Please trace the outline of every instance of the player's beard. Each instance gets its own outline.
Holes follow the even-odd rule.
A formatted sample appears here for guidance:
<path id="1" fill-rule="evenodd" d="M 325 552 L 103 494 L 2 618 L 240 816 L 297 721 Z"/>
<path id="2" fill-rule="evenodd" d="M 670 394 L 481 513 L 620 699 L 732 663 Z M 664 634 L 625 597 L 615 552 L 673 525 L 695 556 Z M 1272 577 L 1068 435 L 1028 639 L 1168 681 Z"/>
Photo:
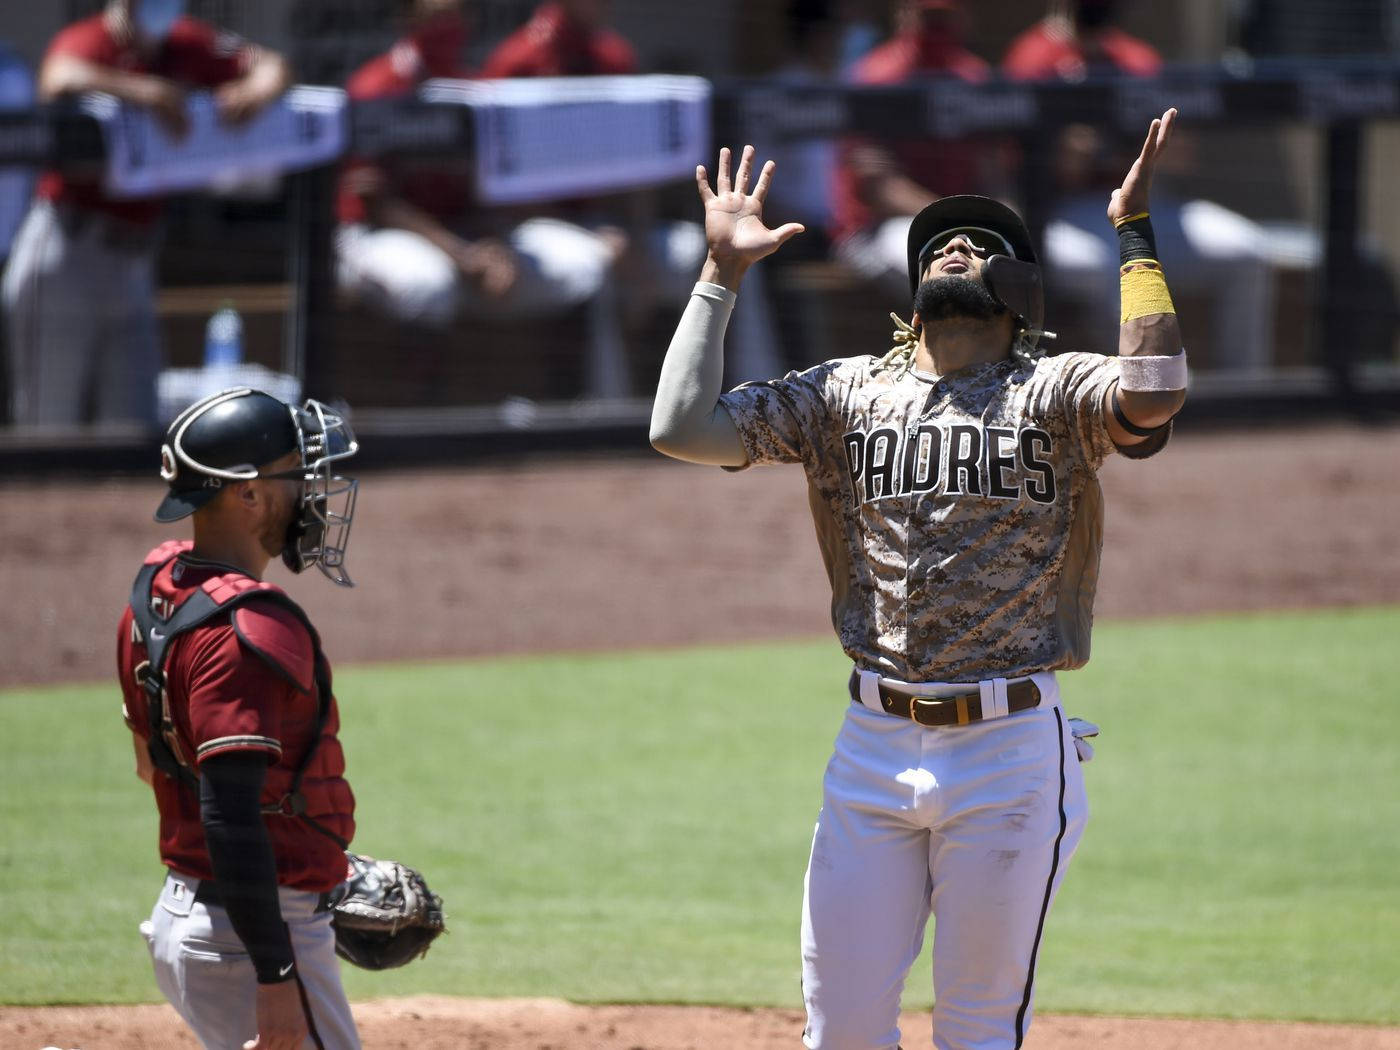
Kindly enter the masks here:
<path id="1" fill-rule="evenodd" d="M 287 544 L 289 534 L 299 520 L 300 502 L 299 495 L 295 498 L 288 498 L 279 493 L 276 503 L 269 506 L 269 511 L 257 531 L 258 542 L 263 551 L 271 558 L 279 557 Z"/>
<path id="2" fill-rule="evenodd" d="M 990 321 L 1006 313 L 1006 308 L 995 299 L 983 281 L 975 277 L 951 274 L 925 280 L 919 285 L 914 298 L 914 311 L 924 324 L 960 319 Z"/>

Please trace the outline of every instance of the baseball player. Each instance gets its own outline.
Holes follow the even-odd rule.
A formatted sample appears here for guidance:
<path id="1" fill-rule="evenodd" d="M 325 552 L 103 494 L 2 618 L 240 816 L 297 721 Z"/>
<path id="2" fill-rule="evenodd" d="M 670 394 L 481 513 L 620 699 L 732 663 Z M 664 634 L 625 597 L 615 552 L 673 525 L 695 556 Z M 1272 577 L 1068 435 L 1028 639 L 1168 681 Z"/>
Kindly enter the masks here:
<path id="1" fill-rule="evenodd" d="M 802 230 L 796 223 L 768 229 L 761 213 L 774 168 L 767 163 L 749 193 L 753 151 L 747 147 L 731 182 L 729 152 L 721 151 L 715 188 L 698 168 L 710 254 L 663 363 L 652 422 L 652 443 L 668 456 L 735 469 L 777 461 L 803 464 L 821 551 L 832 583 L 834 626 L 853 665 L 845 716 L 827 772 L 806 878 L 801 934 L 807 1047 L 836 1050 L 897 1047 L 900 994 L 931 914 L 935 917 L 933 1044 L 941 1050 L 1005 1050 L 1021 1046 L 1031 1019 L 1035 966 L 1047 912 L 1084 828 L 1087 809 L 1074 732 L 1063 711 L 1055 672 L 1086 662 L 1101 541 L 1102 501 L 1095 471 L 1113 452 L 1142 459 L 1163 448 L 1184 395 L 1186 368 L 1170 296 L 1152 247 L 1147 188 L 1177 114 L 1172 109 L 1152 123 L 1144 148 L 1107 208 L 1123 250 L 1120 357 L 1081 353 L 1042 357 L 1039 272 L 1027 228 L 1012 210 L 988 198 L 954 195 L 931 204 L 912 219 L 907 242 L 914 316 L 887 355 L 846 358 L 719 395 L 723 330 L 745 269 Z"/>
<path id="2" fill-rule="evenodd" d="M 360 1046 L 340 977 L 326 894 L 347 878 L 345 848 L 354 833 L 354 798 L 347 782 L 330 672 L 315 629 L 283 590 L 260 580 L 269 561 L 279 556 L 294 573 L 315 565 L 338 584 L 351 585 L 343 564 L 357 483 L 334 472 L 358 448 L 345 422 L 314 400 L 299 408 L 247 388 L 224 391 L 193 405 L 171 423 L 161 450 L 161 474 L 169 486 L 155 520 L 169 523 L 192 516 L 193 541 L 169 541 L 147 555 L 118 631 L 118 668 L 125 720 L 133 733 L 138 775 L 153 787 L 160 818 L 159 847 L 168 874 L 150 919 L 140 926 L 151 950 L 158 986 L 206 1047 L 345 1050 Z"/>
<path id="3" fill-rule="evenodd" d="M 157 413 L 156 380 L 162 358 L 155 303 L 162 200 L 110 198 L 96 173 L 55 169 L 40 174 L 31 206 L 17 234 L 0 292 L 7 324 L 13 422 L 30 427 L 92 422 L 155 425 Z M 280 96 L 291 81 L 290 65 L 278 54 L 183 14 L 186 0 L 108 0 L 100 12 L 65 27 L 51 42 L 38 73 L 39 99 L 45 103 L 98 91 L 151 110 L 171 136 L 182 137 L 187 129 L 186 91 L 211 89 L 222 121 L 243 124 Z"/>

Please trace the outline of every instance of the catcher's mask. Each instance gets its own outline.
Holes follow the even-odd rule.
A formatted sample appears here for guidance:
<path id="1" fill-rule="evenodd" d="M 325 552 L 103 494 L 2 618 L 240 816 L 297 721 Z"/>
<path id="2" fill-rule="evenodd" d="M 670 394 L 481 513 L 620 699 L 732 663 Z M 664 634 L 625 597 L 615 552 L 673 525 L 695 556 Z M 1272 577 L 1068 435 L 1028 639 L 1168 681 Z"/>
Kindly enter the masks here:
<path id="1" fill-rule="evenodd" d="M 976 195 L 954 195 L 944 197 L 923 209 L 912 221 L 908 236 L 908 261 L 911 296 L 916 292 L 929 259 L 955 236 L 962 235 L 988 257 L 983 279 L 993 297 L 1012 314 L 1034 344 L 1041 333 L 1044 321 L 1044 298 L 1039 265 L 1026 224 L 1012 209 L 990 198 Z"/>
<path id="2" fill-rule="evenodd" d="M 161 475 L 170 488 L 154 516 L 159 523 L 181 520 L 213 499 L 227 482 L 263 478 L 298 478 L 301 482 L 299 511 L 289 524 L 281 559 L 296 574 L 315 564 L 333 583 L 352 586 L 344 565 L 358 482 L 334 473 L 334 464 L 356 453 L 359 447 L 345 418 L 318 401 L 309 400 L 300 408 L 250 388 L 235 388 L 210 396 L 190 406 L 170 424 L 161 451 Z M 300 455 L 300 465 L 288 471 L 267 474 L 259 468 L 294 451 Z"/>

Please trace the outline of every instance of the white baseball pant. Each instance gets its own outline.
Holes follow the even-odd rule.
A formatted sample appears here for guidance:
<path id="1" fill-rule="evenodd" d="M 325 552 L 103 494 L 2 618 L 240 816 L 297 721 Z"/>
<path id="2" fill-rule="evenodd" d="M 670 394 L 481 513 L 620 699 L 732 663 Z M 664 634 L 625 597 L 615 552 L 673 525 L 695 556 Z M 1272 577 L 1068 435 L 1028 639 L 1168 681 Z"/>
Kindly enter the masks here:
<path id="1" fill-rule="evenodd" d="M 399 321 L 445 328 L 461 316 L 507 321 L 547 316 L 587 304 L 587 359 L 584 392 L 595 397 L 626 397 L 632 390 L 622 325 L 623 299 L 636 294 L 638 289 L 619 287 L 612 269 L 612 249 L 604 238 L 583 227 L 549 217 L 535 217 L 521 223 L 505 238 L 524 263 L 516 284 L 505 297 L 495 301 L 464 283 L 449 256 L 420 235 L 404 230 L 352 225 L 342 227 L 337 235 L 338 279 L 341 287 L 363 298 L 371 307 Z M 775 329 L 761 266 L 755 266 L 747 276 L 742 308 L 736 309 L 730 329 L 728 363 L 733 383 L 780 375 Z M 659 222 L 649 230 L 644 252 L 653 265 L 649 281 L 663 302 L 685 304 L 707 251 L 703 228 L 694 222 Z"/>
<path id="2" fill-rule="evenodd" d="M 824 778 L 824 797 L 807 872 L 802 923 L 803 988 L 808 1020 L 803 1042 L 811 1050 L 893 1050 L 899 1043 L 898 1012 L 907 973 L 921 952 L 927 919 L 934 915 L 933 983 L 936 1000 L 932 1015 L 933 1045 L 940 1050 L 1014 1050 L 1031 1022 L 1034 968 L 1047 913 L 1086 824 L 1087 807 L 1082 774 L 1052 674 L 1036 674 L 1043 697 L 1040 708 L 965 726 L 931 729 L 850 703 Z"/>
<path id="3" fill-rule="evenodd" d="M 448 255 L 421 235 L 406 230 L 355 225 L 342 226 L 336 237 L 339 286 L 361 297 L 369 306 L 396 320 L 444 329 L 462 316 L 499 321 L 523 320 L 560 314 L 587 304 L 587 391 L 598 396 L 621 396 L 628 391 L 627 365 L 620 320 L 607 283 L 613 262 L 612 249 L 602 237 L 574 224 L 547 217 L 535 217 L 518 224 L 505 238 L 522 263 L 514 284 L 503 298 L 493 299 L 461 279 L 459 271 Z"/>

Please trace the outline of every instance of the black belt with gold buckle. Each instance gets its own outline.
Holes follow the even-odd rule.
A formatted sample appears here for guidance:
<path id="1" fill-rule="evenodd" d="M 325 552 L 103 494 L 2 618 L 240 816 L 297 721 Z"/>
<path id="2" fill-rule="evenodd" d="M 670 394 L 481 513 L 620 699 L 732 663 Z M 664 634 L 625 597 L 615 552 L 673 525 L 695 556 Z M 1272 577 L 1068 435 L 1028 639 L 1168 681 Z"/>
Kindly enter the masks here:
<path id="1" fill-rule="evenodd" d="M 937 697 L 922 697 L 910 696 L 890 688 L 881 681 L 878 688 L 881 705 L 886 713 L 911 720 L 923 726 L 933 728 L 967 725 L 984 719 L 980 689 L 975 687 L 965 691 Z M 1037 708 L 1041 700 L 1041 690 L 1032 679 L 1007 683 L 1007 696 L 1008 714 Z M 861 703 L 859 671 L 853 671 L 849 683 L 849 691 L 854 702 Z"/>

